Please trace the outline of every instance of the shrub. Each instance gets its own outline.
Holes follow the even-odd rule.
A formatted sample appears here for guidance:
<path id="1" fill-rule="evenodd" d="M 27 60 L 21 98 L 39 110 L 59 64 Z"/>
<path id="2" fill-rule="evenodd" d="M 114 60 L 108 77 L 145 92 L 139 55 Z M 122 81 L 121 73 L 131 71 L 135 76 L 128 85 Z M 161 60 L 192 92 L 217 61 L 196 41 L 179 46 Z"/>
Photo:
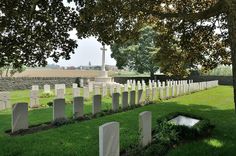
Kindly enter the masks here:
<path id="1" fill-rule="evenodd" d="M 51 102 L 47 102 L 47 104 L 50 108 L 51 107 L 53 106 L 53 102 L 49 101 Z"/>
<path id="2" fill-rule="evenodd" d="M 41 104 L 40 102 L 40 107 L 47 107 L 49 105 L 45 104 Z"/>
<path id="3" fill-rule="evenodd" d="M 121 153 L 122 156 L 153 156 L 153 155 L 157 156 L 161 156 L 166 154 L 170 148 L 172 148 L 178 144 L 187 140 L 193 140 L 195 139 L 204 137 L 209 135 L 212 131 L 214 127 L 210 122 L 210 121 L 201 117 L 191 114 L 175 112 L 162 117 L 158 119 L 157 118 L 157 123 L 154 128 L 152 132 L 153 140 L 152 138 L 152 143 L 148 146 L 144 148 L 140 148 L 140 146 L 136 145 L 137 146 L 132 146 L 131 145 L 132 149 L 128 148 L 124 153 Z M 178 125 L 174 125 L 168 121 L 180 115 L 193 118 L 201 120 L 200 121 L 192 127 L 182 126 Z"/>
<path id="4" fill-rule="evenodd" d="M 198 137 L 203 137 L 209 135 L 214 127 L 210 122 L 208 119 L 205 119 L 201 117 L 195 115 L 182 112 L 175 112 L 167 115 L 158 119 L 157 120 L 156 130 L 158 131 L 158 127 L 160 127 L 163 123 L 164 122 L 168 121 L 180 115 L 193 118 L 200 120 L 199 122 L 192 127 L 190 127 L 178 125 L 169 124 L 169 126 L 176 130 L 179 134 L 179 139 L 183 140 L 189 140 L 194 139 Z"/>
<path id="5" fill-rule="evenodd" d="M 63 118 L 59 119 L 58 119 L 52 122 L 53 125 L 58 126 L 63 126 L 61 125 L 69 124 L 69 121 L 67 119 Z"/>
<path id="6" fill-rule="evenodd" d="M 65 104 L 68 105 L 73 103 L 73 101 L 65 101 Z"/>
<path id="7" fill-rule="evenodd" d="M 154 131 L 153 132 L 153 141 L 156 142 L 160 142 L 164 144 L 174 144 L 178 142 L 179 140 L 179 133 L 177 128 L 176 130 L 176 126 L 172 124 L 167 121 L 164 121 L 162 122 L 158 125 L 156 127 Z"/>
<path id="8" fill-rule="evenodd" d="M 50 93 L 42 93 L 40 96 L 40 98 L 47 98 L 54 97 L 54 95 L 51 91 Z"/>

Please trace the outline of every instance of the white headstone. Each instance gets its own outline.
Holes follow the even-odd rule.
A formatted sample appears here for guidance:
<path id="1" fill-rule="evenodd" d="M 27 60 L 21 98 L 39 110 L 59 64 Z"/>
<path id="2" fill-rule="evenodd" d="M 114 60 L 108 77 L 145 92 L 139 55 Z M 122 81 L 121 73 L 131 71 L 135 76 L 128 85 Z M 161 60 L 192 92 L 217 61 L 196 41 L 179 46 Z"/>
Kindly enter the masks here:
<path id="1" fill-rule="evenodd" d="M 139 90 L 138 91 L 138 104 L 142 104 L 143 102 L 143 90 L 141 89 Z"/>
<path id="2" fill-rule="evenodd" d="M 162 87 L 160 87 L 159 90 L 159 96 L 162 101 L 164 98 L 164 90 L 163 92 L 164 88 Z"/>
<path id="3" fill-rule="evenodd" d="M 174 97 L 175 97 L 175 85 L 172 85 L 171 92 L 171 96 Z"/>
<path id="4" fill-rule="evenodd" d="M 56 98 L 60 99 L 64 99 L 65 97 L 65 93 L 64 89 L 57 89 L 56 93 L 57 92 Z"/>
<path id="5" fill-rule="evenodd" d="M 128 79 L 127 81 L 127 85 L 129 88 L 130 84 L 130 81 Z"/>
<path id="6" fill-rule="evenodd" d="M 164 81 L 162 83 L 162 87 L 165 87 L 166 85 Z"/>
<path id="7" fill-rule="evenodd" d="M 136 88 L 136 84 L 134 83 L 132 83 L 132 88 L 131 88 L 133 92 Z"/>
<path id="8" fill-rule="evenodd" d="M 154 86 L 152 89 L 152 100 L 156 100 L 157 90 L 156 86 L 155 88 Z"/>
<path id="9" fill-rule="evenodd" d="M 39 106 L 39 97 L 38 99 L 39 91 L 37 90 L 31 90 L 30 95 L 30 108 L 38 108 Z"/>
<path id="10" fill-rule="evenodd" d="M 158 88 L 161 87 L 161 83 L 158 79 Z"/>
<path id="11" fill-rule="evenodd" d="M 151 143 L 152 139 L 152 113 L 148 111 L 146 111 L 139 114 L 139 127 L 141 135 L 140 137 L 141 139 L 141 143 L 142 147 L 144 147 Z"/>
<path id="12" fill-rule="evenodd" d="M 0 110 L 2 110 L 10 107 L 9 98 L 10 100 L 10 93 L 8 92 L 0 92 Z"/>
<path id="13" fill-rule="evenodd" d="M 177 85 L 176 88 L 176 96 L 179 96 L 180 94 L 180 85 Z"/>
<path id="14" fill-rule="evenodd" d="M 58 120 L 62 120 L 66 119 L 65 112 L 65 99 L 55 99 L 53 105 L 53 119 L 54 121 Z"/>
<path id="15" fill-rule="evenodd" d="M 84 87 L 83 90 L 83 96 L 85 99 L 89 99 L 89 88 L 88 87 Z"/>
<path id="16" fill-rule="evenodd" d="M 73 97 L 76 97 L 80 96 L 80 88 L 73 88 Z"/>
<path id="17" fill-rule="evenodd" d="M 101 95 L 94 95 L 93 98 L 92 110 L 92 114 L 95 114 L 100 112 L 101 110 Z"/>
<path id="18" fill-rule="evenodd" d="M 146 84 L 144 82 L 142 85 L 142 90 L 146 90 Z"/>
<path id="19" fill-rule="evenodd" d="M 57 97 L 57 90 L 59 89 L 63 89 L 64 91 L 64 95 L 66 92 L 66 88 L 65 84 L 55 84 L 55 94 Z"/>
<path id="20" fill-rule="evenodd" d="M 119 156 L 120 154 L 120 148 L 119 141 L 120 143 L 119 134 L 119 123 L 117 122 L 109 122 L 111 123 L 107 123 L 99 127 L 99 156 Z"/>
<path id="21" fill-rule="evenodd" d="M 33 85 L 32 88 L 32 90 L 39 90 L 39 86 L 37 85 Z"/>
<path id="22" fill-rule="evenodd" d="M 12 115 L 12 132 L 17 132 L 15 131 L 21 130 L 28 129 L 28 104 L 26 103 L 18 103 L 14 105 L 13 104 Z"/>
<path id="23" fill-rule="evenodd" d="M 82 79 L 80 79 L 80 87 L 84 87 L 84 80 Z"/>
<path id="24" fill-rule="evenodd" d="M 78 88 L 78 84 L 77 83 L 73 83 L 72 86 L 72 88 Z"/>
<path id="25" fill-rule="evenodd" d="M 168 100 L 169 96 L 169 86 L 166 86 L 166 97 Z"/>
<path id="26" fill-rule="evenodd" d="M 121 86 L 119 84 L 116 89 L 116 92 L 120 94 L 121 92 Z"/>
<path id="27" fill-rule="evenodd" d="M 138 90 L 142 90 L 142 87 L 140 83 L 137 84 Z"/>
<path id="28" fill-rule="evenodd" d="M 50 93 L 51 92 L 50 85 L 46 85 L 48 84 L 44 85 L 44 93 Z"/>
<path id="29" fill-rule="evenodd" d="M 111 97 L 112 95 L 115 91 L 115 89 L 114 85 L 110 85 L 110 93 Z"/>
<path id="30" fill-rule="evenodd" d="M 74 118 L 82 117 L 84 114 L 84 98 L 82 97 L 74 97 L 73 106 L 73 110 Z"/>
<path id="31" fill-rule="evenodd" d="M 102 89 L 102 93 L 103 97 L 107 96 L 107 89 L 106 84 L 103 84 Z"/>
<path id="32" fill-rule="evenodd" d="M 152 83 L 149 83 L 149 88 L 151 91 L 152 87 Z"/>
<path id="33" fill-rule="evenodd" d="M 93 92 L 93 82 L 89 82 L 89 86 L 88 84 L 89 88 L 89 92 Z"/>
<path id="34" fill-rule="evenodd" d="M 127 92 L 128 92 L 128 85 L 126 83 L 124 86 L 124 91 Z"/>
<path id="35" fill-rule="evenodd" d="M 124 109 L 128 107 L 128 92 L 122 92 L 122 108 Z"/>
<path id="36" fill-rule="evenodd" d="M 134 90 L 135 91 L 130 91 L 130 106 L 132 106 L 136 104 L 136 91 Z"/>
<path id="37" fill-rule="evenodd" d="M 154 85 L 154 88 L 157 88 L 157 83 L 155 81 L 153 85 Z"/>
<path id="38" fill-rule="evenodd" d="M 99 86 L 95 86 L 95 92 L 94 90 L 95 94 L 96 95 L 100 95 L 101 94 L 100 91 L 100 87 Z"/>
<path id="39" fill-rule="evenodd" d="M 150 89 L 148 87 L 146 90 L 146 102 L 148 102 L 149 103 L 151 99 L 150 94 Z"/>
<path id="40" fill-rule="evenodd" d="M 112 109 L 113 111 L 117 111 L 119 108 L 119 101 L 120 93 L 113 93 L 112 98 Z"/>

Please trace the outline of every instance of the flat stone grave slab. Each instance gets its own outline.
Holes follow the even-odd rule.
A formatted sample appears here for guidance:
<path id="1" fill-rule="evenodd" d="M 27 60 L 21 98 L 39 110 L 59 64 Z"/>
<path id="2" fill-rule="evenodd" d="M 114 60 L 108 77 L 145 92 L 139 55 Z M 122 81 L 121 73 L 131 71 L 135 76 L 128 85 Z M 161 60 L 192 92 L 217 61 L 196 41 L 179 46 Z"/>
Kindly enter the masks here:
<path id="1" fill-rule="evenodd" d="M 168 121 L 168 122 L 172 123 L 176 125 L 180 125 L 190 127 L 190 128 L 192 127 L 200 121 L 200 120 L 193 118 L 180 115 L 176 117 Z"/>

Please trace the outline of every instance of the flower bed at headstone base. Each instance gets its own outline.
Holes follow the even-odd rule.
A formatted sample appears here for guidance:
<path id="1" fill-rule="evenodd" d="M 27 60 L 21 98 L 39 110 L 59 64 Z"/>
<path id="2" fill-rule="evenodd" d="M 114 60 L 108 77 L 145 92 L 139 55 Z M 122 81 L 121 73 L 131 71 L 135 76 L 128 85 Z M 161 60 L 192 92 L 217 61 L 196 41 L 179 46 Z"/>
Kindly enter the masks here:
<path id="1" fill-rule="evenodd" d="M 195 115 L 186 113 L 178 112 L 174 112 L 162 117 L 157 119 L 156 125 L 154 125 L 154 128 L 152 132 L 152 143 L 143 149 L 138 143 L 139 142 L 138 140 L 136 145 L 131 145 L 128 149 L 121 151 L 121 156 L 161 156 L 167 154 L 167 153 L 170 149 L 175 148 L 180 144 L 185 143 L 187 143 L 193 140 L 202 139 L 210 136 L 215 126 L 211 124 L 209 120 Z M 170 120 L 176 117 L 181 116 L 179 115 L 192 118 L 200 120 L 200 121 L 193 126 L 189 127 L 181 125 L 176 125 L 172 123 L 170 123 Z"/>
<path id="2" fill-rule="evenodd" d="M 50 122 L 47 122 L 35 125 L 30 125 L 28 129 L 16 131 L 17 132 L 12 133 L 10 129 L 5 131 L 5 133 L 9 134 L 11 136 L 21 136 L 29 134 L 37 133 L 38 132 L 43 131 L 54 128 L 57 128 L 64 125 L 72 124 L 83 121 L 90 120 L 101 117 L 118 113 L 127 111 L 132 110 L 136 108 L 143 107 L 143 105 L 138 104 L 136 105 L 130 106 L 124 109 L 120 107 L 119 108 L 117 111 L 110 110 L 104 110 L 100 112 L 95 114 L 89 113 L 90 114 L 85 114 L 81 117 L 76 118 L 72 117 L 65 119 L 64 117 L 63 119 Z M 150 105 L 155 103 L 146 103 L 147 104 L 144 106 Z"/>

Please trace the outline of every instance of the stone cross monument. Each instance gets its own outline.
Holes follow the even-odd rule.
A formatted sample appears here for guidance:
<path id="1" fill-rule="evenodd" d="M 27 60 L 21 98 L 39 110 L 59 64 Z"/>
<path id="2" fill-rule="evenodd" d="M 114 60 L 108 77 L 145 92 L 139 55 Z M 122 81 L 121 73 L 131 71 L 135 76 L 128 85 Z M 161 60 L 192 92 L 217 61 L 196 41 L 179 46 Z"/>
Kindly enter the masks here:
<path id="1" fill-rule="evenodd" d="M 102 53 L 102 66 L 101 70 L 104 71 L 105 71 L 105 52 L 108 50 L 104 47 L 106 46 L 104 44 L 102 48 L 101 47 Z"/>
<path id="2" fill-rule="evenodd" d="M 102 64 L 100 74 L 99 73 L 98 77 L 95 78 L 95 82 L 102 83 L 111 83 L 111 77 L 108 77 L 108 73 L 105 69 L 105 52 L 108 50 L 104 47 L 106 46 L 104 44 L 102 48 L 101 47 L 102 53 Z"/>

